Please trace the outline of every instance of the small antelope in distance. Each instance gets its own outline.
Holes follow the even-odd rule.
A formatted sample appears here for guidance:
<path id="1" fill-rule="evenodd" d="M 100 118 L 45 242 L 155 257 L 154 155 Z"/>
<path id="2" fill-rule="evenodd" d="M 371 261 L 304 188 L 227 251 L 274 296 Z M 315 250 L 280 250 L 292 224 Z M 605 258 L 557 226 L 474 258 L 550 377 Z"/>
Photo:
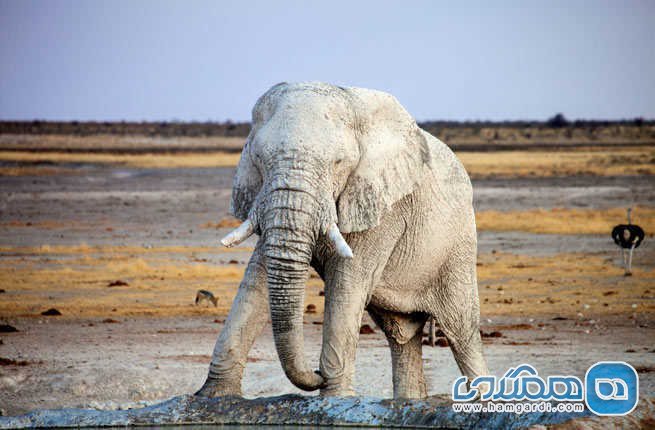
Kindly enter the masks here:
<path id="1" fill-rule="evenodd" d="M 202 289 L 198 290 L 196 296 L 195 300 L 195 304 L 198 305 L 201 301 L 205 300 L 213 303 L 216 308 L 218 302 L 218 298 L 214 296 L 214 294 L 209 291 Z"/>

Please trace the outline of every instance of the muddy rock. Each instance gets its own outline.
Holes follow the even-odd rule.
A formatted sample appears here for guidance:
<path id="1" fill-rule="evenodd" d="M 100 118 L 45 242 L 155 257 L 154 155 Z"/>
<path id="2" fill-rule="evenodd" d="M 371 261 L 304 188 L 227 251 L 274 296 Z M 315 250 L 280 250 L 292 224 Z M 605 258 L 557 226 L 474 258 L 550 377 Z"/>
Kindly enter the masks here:
<path id="1" fill-rule="evenodd" d="M 480 331 L 481 337 L 484 338 L 498 338 L 503 336 L 501 332 L 499 331 L 486 332 Z"/>
<path id="2" fill-rule="evenodd" d="M 8 358 L 2 357 L 0 357 L 0 366 L 25 366 L 29 365 L 29 362 L 22 360 L 16 360 Z"/>
<path id="3" fill-rule="evenodd" d="M 122 280 L 116 280 L 111 282 L 106 286 L 111 287 L 128 286 L 130 285 L 126 282 Z"/>
<path id="4" fill-rule="evenodd" d="M 589 429 L 614 428 L 640 428 L 651 422 L 655 411 L 652 401 L 643 399 L 634 412 L 627 417 L 595 417 L 588 412 L 578 413 L 535 413 L 513 414 L 477 413 L 462 414 L 454 412 L 448 399 L 442 396 L 433 396 L 424 400 L 402 401 L 385 400 L 367 397 L 328 398 L 293 395 L 252 399 L 236 397 L 207 398 L 186 395 L 175 397 L 162 403 L 138 409 L 105 411 L 77 409 L 39 410 L 21 416 L 11 417 L 0 417 L 0 429 L 25 428 L 47 428 L 151 425 L 150 426 L 191 424 L 242 424 L 275 425 L 366 425 L 404 427 L 427 427 L 471 429 L 476 428 L 525 428 L 538 425 L 562 428 L 578 428 L 580 424 Z"/>
<path id="5" fill-rule="evenodd" d="M 18 332 L 18 329 L 15 327 L 11 325 L 7 324 L 0 324 L 0 333 L 5 333 Z"/>

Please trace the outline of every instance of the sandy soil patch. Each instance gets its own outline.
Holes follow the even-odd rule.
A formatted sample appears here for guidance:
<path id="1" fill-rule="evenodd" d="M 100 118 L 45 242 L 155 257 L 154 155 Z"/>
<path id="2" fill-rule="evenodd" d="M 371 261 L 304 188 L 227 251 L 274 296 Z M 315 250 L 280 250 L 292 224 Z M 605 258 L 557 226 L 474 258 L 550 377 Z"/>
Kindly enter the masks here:
<path id="1" fill-rule="evenodd" d="M 69 142 L 64 135 L 54 141 L 31 139 L 32 160 L 0 160 L 0 168 L 20 168 L 26 176 L 0 176 L 0 323 L 15 326 L 18 331 L 0 334 L 0 357 L 8 360 L 0 368 L 0 408 L 11 413 L 42 407 L 85 406 L 110 408 L 131 406 L 197 390 L 204 379 L 212 349 L 241 278 L 255 239 L 234 250 L 218 247 L 218 238 L 239 223 L 227 215 L 234 168 L 191 168 L 194 164 L 235 166 L 238 155 L 193 147 L 176 154 L 145 155 L 156 146 L 180 145 L 174 140 L 128 137 L 118 140 L 119 153 L 74 153 L 102 145 L 103 137 L 93 138 L 93 145 L 74 139 L 54 154 L 35 152 Z M 652 186 L 653 148 L 626 147 L 544 151 L 460 152 L 461 157 L 476 179 L 474 183 L 480 233 L 478 274 L 483 332 L 500 332 L 503 336 L 483 338 L 491 371 L 498 375 L 520 362 L 530 362 L 545 374 L 573 373 L 582 377 L 589 365 L 598 360 L 624 360 L 640 369 L 640 386 L 648 393 L 655 387 L 653 336 L 655 313 L 655 260 L 650 236 L 636 252 L 633 277 L 623 277 L 618 250 L 608 236 L 612 226 L 625 221 L 625 206 L 636 207 L 632 219 L 652 235 L 655 203 Z M 361 336 L 354 387 L 360 394 L 391 397 L 391 361 L 384 336 L 366 316 L 375 333 Z M 297 392 L 281 371 L 269 327 L 256 342 L 245 371 L 244 392 L 249 397 Z M 431 393 L 447 393 L 459 372 L 448 348 L 424 348 L 424 360 Z M 310 363 L 317 364 L 321 341 L 323 302 L 321 281 L 311 273 L 304 304 L 316 306 L 316 314 L 305 313 L 305 337 Z M 193 305 L 197 289 L 212 290 L 219 298 L 218 306 Z M 76 173 L 42 176 L 32 169 L 70 169 Z M 60 311 L 62 316 L 41 315 L 52 307 Z M 60 159 L 44 165 L 53 154 Z"/>
<path id="2" fill-rule="evenodd" d="M 133 407 L 162 400 L 174 395 L 196 392 L 205 379 L 213 347 L 222 326 L 213 316 L 188 316 L 184 317 L 119 317 L 117 323 L 104 323 L 102 319 L 72 319 L 63 317 L 17 318 L 9 320 L 19 330 L 14 333 L 3 333 L 0 356 L 26 365 L 0 365 L 0 408 L 13 415 L 38 408 L 87 407 L 109 409 Z M 573 374 L 582 378 L 587 368 L 596 361 L 611 359 L 627 360 L 640 370 L 640 391 L 651 394 L 655 385 L 655 373 L 649 371 L 655 363 L 652 341 L 655 330 L 646 318 L 595 321 L 538 319 L 529 314 L 508 320 L 483 314 L 482 330 L 486 332 L 501 331 L 502 337 L 484 338 L 484 351 L 492 373 L 502 375 L 511 366 L 524 362 L 532 363 L 542 375 Z M 280 367 L 269 325 L 258 338 L 250 352 L 244 375 L 243 392 L 248 398 L 301 392 L 288 381 Z M 354 389 L 361 395 L 390 398 L 392 394 L 390 352 L 383 334 L 377 327 L 373 334 L 360 335 L 356 363 Z M 423 361 L 430 394 L 450 392 L 453 380 L 460 375 L 449 347 L 423 347 Z M 322 326 L 313 324 L 307 319 L 304 328 L 306 352 L 310 365 L 317 366 L 321 346 Z"/>

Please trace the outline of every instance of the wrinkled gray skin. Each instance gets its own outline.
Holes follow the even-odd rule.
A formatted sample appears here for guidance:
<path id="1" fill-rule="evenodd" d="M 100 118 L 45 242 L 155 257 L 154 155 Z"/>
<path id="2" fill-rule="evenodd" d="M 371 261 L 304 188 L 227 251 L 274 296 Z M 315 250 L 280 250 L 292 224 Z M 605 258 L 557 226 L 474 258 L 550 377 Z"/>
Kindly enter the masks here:
<path id="1" fill-rule="evenodd" d="M 251 221 L 259 238 L 224 327 L 215 347 L 207 381 L 197 394 L 205 396 L 240 395 L 242 376 L 249 348 L 268 320 L 266 308 L 268 302 L 277 351 L 284 371 L 292 383 L 305 391 L 320 389 L 322 395 L 353 395 L 351 384 L 362 315 L 366 309 L 387 336 L 392 355 L 394 398 L 421 398 L 427 395 L 421 356 L 422 329 L 428 317 L 434 316 L 448 339 L 461 373 L 471 378 L 487 373 L 479 331 L 479 304 L 476 277 L 476 233 L 470 180 L 461 163 L 446 145 L 420 128 L 394 97 L 383 92 L 357 88 L 343 88 L 321 83 L 282 84 L 274 86 L 258 100 L 253 110 L 253 127 L 242 153 L 234 182 L 231 209 L 236 218 Z M 325 311 L 319 373 L 308 366 L 303 347 L 303 312 L 304 290 L 310 265 L 325 281 Z M 326 235 L 327 227 L 334 221 L 354 253 L 353 259 L 340 256 Z"/>

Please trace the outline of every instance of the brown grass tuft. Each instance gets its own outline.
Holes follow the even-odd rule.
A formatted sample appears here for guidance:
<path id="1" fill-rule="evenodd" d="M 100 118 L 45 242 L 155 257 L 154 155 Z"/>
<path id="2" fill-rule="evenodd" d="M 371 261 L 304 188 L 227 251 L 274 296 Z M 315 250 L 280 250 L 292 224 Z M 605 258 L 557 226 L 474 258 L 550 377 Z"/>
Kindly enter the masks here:
<path id="1" fill-rule="evenodd" d="M 229 216 L 222 219 L 215 223 L 211 222 L 211 221 L 204 224 L 200 227 L 205 228 L 215 229 L 222 228 L 235 228 L 241 225 L 242 221 L 241 221 L 234 217 Z"/>
<path id="2" fill-rule="evenodd" d="M 156 153 L 136 154 L 113 154 L 89 153 L 43 152 L 44 153 L 21 151 L 0 151 L 0 161 L 12 162 L 71 163 L 112 164 L 141 168 L 191 168 L 214 167 L 229 167 L 236 166 L 240 157 L 239 153 L 216 152 L 198 153 L 160 154 Z"/>

